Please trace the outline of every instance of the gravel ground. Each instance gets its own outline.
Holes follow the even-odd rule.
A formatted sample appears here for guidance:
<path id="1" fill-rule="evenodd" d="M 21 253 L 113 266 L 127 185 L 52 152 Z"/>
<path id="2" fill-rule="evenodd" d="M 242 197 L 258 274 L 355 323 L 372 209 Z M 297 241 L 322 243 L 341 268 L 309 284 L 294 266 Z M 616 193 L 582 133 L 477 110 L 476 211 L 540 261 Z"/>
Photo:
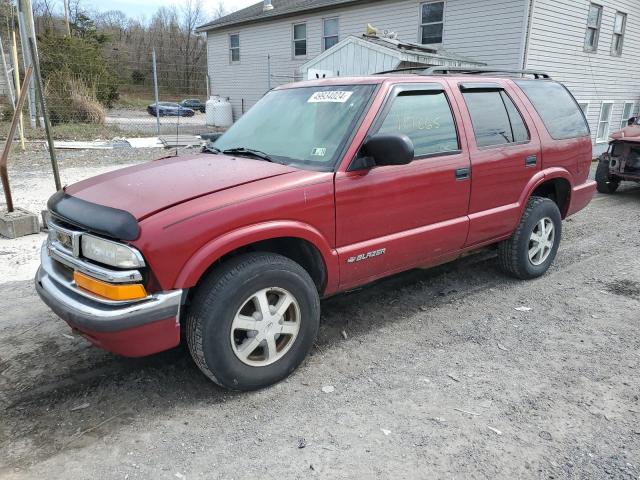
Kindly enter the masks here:
<path id="1" fill-rule="evenodd" d="M 563 242 L 555 265 L 545 277 L 531 282 L 514 281 L 497 271 L 494 253 L 484 252 L 432 270 L 409 272 L 324 301 L 320 335 L 311 356 L 291 378 L 272 388 L 249 394 L 229 393 L 214 386 L 198 371 L 183 348 L 138 361 L 116 357 L 92 347 L 76 336 L 38 300 L 30 280 L 3 282 L 0 291 L 0 479 L 72 478 L 76 479 L 309 478 L 499 478 L 640 479 L 640 321 L 640 188 L 630 185 L 614 196 L 597 196 L 589 208 L 566 222 Z M 137 157 L 92 152 L 63 155 L 63 171 L 89 174 L 124 163 L 143 161 L 162 152 L 139 153 Z M 12 170 L 18 198 L 27 198 L 30 183 L 43 180 L 47 165 L 40 153 L 16 161 Z"/>

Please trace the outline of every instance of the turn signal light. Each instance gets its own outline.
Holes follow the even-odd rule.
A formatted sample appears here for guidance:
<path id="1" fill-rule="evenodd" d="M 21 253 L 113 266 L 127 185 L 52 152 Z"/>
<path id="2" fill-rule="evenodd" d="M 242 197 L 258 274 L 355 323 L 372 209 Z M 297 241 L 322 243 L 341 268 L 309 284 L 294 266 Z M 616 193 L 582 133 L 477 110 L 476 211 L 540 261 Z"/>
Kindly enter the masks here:
<path id="1" fill-rule="evenodd" d="M 73 274 L 74 280 L 78 287 L 88 291 L 106 299 L 118 301 L 135 300 L 147 297 L 147 292 L 143 285 L 139 284 L 111 284 L 95 279 L 77 271 Z"/>

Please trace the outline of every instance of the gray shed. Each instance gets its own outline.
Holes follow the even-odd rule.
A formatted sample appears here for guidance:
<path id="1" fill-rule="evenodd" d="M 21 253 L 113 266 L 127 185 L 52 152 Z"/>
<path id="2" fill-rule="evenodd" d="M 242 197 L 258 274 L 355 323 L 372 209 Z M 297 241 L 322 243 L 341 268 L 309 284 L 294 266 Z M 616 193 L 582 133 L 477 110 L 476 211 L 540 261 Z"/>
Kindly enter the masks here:
<path id="1" fill-rule="evenodd" d="M 313 79 L 319 77 L 352 76 L 369 75 L 389 70 L 405 68 L 426 68 L 430 66 L 473 67 L 485 66 L 486 64 L 469 58 L 456 55 L 440 49 L 436 49 L 423 45 L 400 41 L 396 39 L 368 35 L 349 36 L 318 56 L 302 65 L 300 71 L 304 79 Z"/>

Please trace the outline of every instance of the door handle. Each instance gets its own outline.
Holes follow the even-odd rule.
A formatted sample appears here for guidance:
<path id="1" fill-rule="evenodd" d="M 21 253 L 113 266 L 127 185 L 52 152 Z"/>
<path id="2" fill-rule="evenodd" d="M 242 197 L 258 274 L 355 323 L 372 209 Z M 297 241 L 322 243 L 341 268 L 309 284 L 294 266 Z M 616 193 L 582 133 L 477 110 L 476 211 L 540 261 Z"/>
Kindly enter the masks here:
<path id="1" fill-rule="evenodd" d="M 525 160 L 525 166 L 528 167 L 532 167 L 537 165 L 537 156 L 535 155 L 529 155 Z"/>
<path id="2" fill-rule="evenodd" d="M 465 180 L 470 178 L 470 168 L 460 168 L 455 170 L 455 176 L 456 180 Z"/>

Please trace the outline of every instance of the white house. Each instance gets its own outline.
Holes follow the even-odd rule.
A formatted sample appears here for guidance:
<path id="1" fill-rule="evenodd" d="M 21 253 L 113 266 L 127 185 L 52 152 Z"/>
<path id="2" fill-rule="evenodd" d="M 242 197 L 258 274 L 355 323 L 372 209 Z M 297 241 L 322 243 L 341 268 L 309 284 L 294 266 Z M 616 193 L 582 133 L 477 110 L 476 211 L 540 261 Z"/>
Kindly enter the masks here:
<path id="1" fill-rule="evenodd" d="M 583 108 L 591 126 L 594 143 L 599 149 L 606 145 L 608 134 L 620 128 L 640 106 L 640 0 L 315 0 L 266 0 L 197 28 L 207 35 L 210 88 L 213 93 L 230 98 L 237 118 L 271 88 L 279 84 L 303 79 L 301 67 L 349 36 L 361 37 L 370 23 L 380 30 L 394 31 L 400 41 L 425 45 L 496 67 L 541 70 L 567 85 Z"/>

